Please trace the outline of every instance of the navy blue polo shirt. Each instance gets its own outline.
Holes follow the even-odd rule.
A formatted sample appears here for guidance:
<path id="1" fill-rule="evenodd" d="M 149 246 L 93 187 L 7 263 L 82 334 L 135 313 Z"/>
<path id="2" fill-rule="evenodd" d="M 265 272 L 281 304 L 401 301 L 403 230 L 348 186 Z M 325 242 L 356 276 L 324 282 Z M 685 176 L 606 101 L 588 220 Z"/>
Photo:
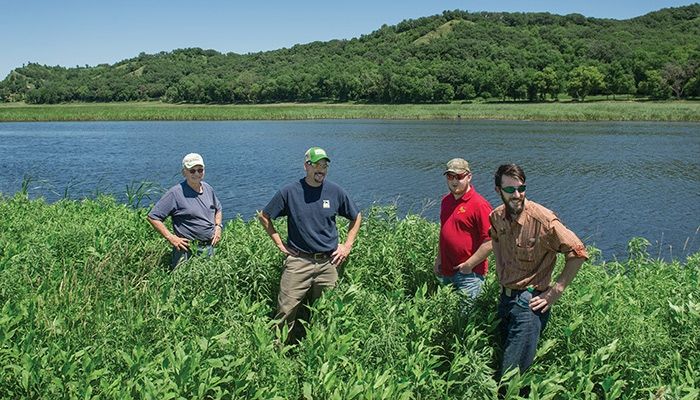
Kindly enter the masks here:
<path id="1" fill-rule="evenodd" d="M 281 188 L 262 211 L 272 219 L 287 215 L 288 245 L 298 250 L 309 253 L 328 252 L 334 251 L 338 245 L 338 233 L 336 225 L 336 216 L 339 215 L 353 221 L 357 218 L 359 211 L 354 203 L 340 186 L 325 179 L 320 187 L 311 187 L 303 178 Z"/>

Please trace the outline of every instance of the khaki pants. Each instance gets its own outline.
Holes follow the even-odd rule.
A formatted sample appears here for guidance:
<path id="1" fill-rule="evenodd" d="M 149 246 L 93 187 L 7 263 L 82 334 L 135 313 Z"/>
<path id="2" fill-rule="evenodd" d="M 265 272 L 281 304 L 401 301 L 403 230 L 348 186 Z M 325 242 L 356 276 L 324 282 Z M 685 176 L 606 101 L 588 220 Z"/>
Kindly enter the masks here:
<path id="1" fill-rule="evenodd" d="M 287 256 L 283 265 L 284 269 L 282 273 L 278 298 L 278 307 L 276 319 L 280 319 L 279 325 L 280 329 L 286 324 L 289 329 L 288 342 L 293 342 L 298 338 L 298 334 L 294 330 L 298 312 L 306 296 L 309 305 L 320 297 L 324 290 L 335 286 L 338 276 L 336 266 L 331 263 L 331 258 L 316 260 L 298 256 Z M 297 332 L 301 328 L 297 325 Z"/>

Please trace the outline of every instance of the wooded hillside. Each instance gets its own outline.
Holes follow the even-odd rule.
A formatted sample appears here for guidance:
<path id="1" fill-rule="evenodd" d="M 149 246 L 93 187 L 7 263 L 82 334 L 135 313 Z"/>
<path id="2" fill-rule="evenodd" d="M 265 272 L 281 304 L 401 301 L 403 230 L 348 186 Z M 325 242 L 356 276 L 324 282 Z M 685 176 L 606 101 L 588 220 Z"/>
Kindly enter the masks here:
<path id="1" fill-rule="evenodd" d="M 355 101 L 377 103 L 416 103 L 484 99 L 544 101 L 565 93 L 580 101 L 593 94 L 617 95 L 627 94 L 656 99 L 699 97 L 700 88 L 700 3 L 684 7 L 664 9 L 628 20 L 597 19 L 575 14 L 562 16 L 545 13 L 507 13 L 446 11 L 439 15 L 404 21 L 394 26 L 385 25 L 372 33 L 353 39 L 310 43 L 272 51 L 241 55 L 193 48 L 141 55 L 114 64 L 68 68 L 45 66 L 31 63 L 13 70 L 0 84 L 0 101 L 25 101 L 29 103 L 55 103 L 71 101 L 103 102 L 145 100 L 197 103 L 258 103 L 324 101 Z"/>

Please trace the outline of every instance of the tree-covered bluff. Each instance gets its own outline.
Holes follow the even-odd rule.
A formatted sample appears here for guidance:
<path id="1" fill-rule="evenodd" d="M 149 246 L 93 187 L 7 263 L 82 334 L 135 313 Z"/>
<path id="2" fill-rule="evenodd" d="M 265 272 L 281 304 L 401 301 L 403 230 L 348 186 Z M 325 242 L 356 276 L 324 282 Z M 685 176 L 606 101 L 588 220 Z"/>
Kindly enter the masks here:
<path id="1" fill-rule="evenodd" d="M 241 55 L 194 48 L 147 54 L 115 63 L 72 68 L 44 66 L 32 63 L 13 70 L 0 84 L 0 100 L 8 102 L 53 103 L 72 101 L 102 102 L 148 100 L 195 103 L 255 103 L 329 101 L 354 101 L 378 103 L 421 103 L 479 99 L 543 101 L 565 93 L 580 101 L 589 95 L 634 95 L 646 98 L 684 98 L 700 96 L 700 3 L 683 7 L 664 9 L 628 20 L 588 18 L 577 13 L 563 16 L 546 13 L 507 13 L 446 11 L 439 15 L 408 20 L 353 39 L 310 43 L 272 51 Z"/>

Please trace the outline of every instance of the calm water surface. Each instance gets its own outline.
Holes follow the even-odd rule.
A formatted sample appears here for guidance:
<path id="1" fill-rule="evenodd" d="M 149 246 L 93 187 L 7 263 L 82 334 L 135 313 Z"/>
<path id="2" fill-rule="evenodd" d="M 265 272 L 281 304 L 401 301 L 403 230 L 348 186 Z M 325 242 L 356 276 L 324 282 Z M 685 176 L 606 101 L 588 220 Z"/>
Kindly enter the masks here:
<path id="1" fill-rule="evenodd" d="M 345 187 L 361 208 L 396 203 L 402 213 L 414 212 L 437 222 L 440 198 L 447 190 L 442 173 L 444 163 L 452 157 L 464 157 L 472 163 L 474 187 L 495 206 L 501 203 L 493 189 L 493 172 L 503 162 L 521 163 L 527 175 L 528 197 L 554 210 L 586 243 L 602 249 L 604 259 L 625 258 L 627 241 L 638 235 L 652 241 L 651 255 L 666 258 L 681 258 L 700 250 L 700 217 L 695 207 L 700 206 L 700 124 L 672 123 L 562 123 L 475 121 L 425 121 L 325 120 L 321 121 L 189 122 L 90 122 L 68 123 L 0 123 L 0 192 L 9 195 L 21 190 L 23 177 L 31 176 L 30 196 L 55 201 L 66 194 L 72 198 L 92 197 L 96 193 L 112 193 L 124 201 L 127 185 L 148 180 L 165 189 L 180 181 L 180 162 L 186 152 L 200 152 L 208 166 L 205 180 L 214 186 L 224 206 L 225 220 L 240 214 L 246 220 L 263 207 L 280 186 L 303 176 L 303 152 L 313 144 L 325 148 L 332 159 L 329 178 Z"/>

